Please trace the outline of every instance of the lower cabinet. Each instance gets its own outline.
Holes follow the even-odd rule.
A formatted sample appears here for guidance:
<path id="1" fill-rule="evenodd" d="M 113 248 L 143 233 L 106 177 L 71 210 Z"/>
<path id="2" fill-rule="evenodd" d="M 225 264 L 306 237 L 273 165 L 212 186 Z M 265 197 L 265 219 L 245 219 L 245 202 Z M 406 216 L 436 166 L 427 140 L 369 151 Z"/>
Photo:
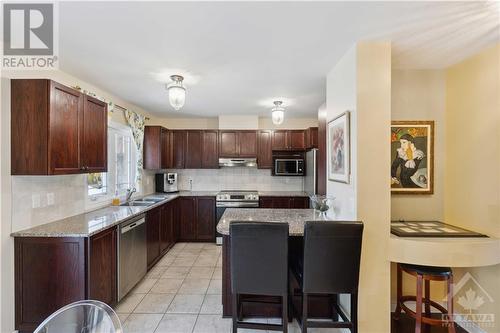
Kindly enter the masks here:
<path id="1" fill-rule="evenodd" d="M 304 209 L 309 208 L 309 197 L 283 197 L 275 196 L 269 197 L 261 196 L 259 199 L 259 208 L 264 208 L 287 209 Z"/>
<path id="2" fill-rule="evenodd" d="M 148 270 L 162 257 L 162 255 L 166 252 L 174 245 L 177 239 L 176 234 L 176 229 L 175 225 L 177 216 L 175 213 L 175 206 L 179 202 L 179 198 L 152 209 L 146 213 L 147 254 Z"/>
<path id="3" fill-rule="evenodd" d="M 160 232 L 161 210 L 161 206 L 151 210 L 146 213 L 146 224 L 147 246 L 147 263 L 148 269 L 155 264 L 157 260 L 160 256 Z"/>
<path id="4" fill-rule="evenodd" d="M 117 228 L 113 227 L 90 237 L 15 237 L 15 329 L 21 332 L 31 332 L 47 317 L 60 308 L 68 304 L 79 300 L 88 299 L 100 300 L 112 306 L 116 304 L 116 250 Z"/>
<path id="5" fill-rule="evenodd" d="M 215 241 L 215 235 L 216 212 L 215 207 L 215 197 L 182 197 L 178 199 L 179 203 L 178 207 L 179 211 L 179 225 L 180 230 L 179 239 L 182 241 Z"/>

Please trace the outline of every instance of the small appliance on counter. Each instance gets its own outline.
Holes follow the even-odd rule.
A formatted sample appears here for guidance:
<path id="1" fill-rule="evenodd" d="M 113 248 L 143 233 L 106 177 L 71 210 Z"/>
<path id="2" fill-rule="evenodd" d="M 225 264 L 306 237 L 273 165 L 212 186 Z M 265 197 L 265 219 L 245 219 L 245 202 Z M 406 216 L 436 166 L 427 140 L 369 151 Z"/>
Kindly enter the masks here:
<path id="1" fill-rule="evenodd" d="M 160 174 L 156 174 L 155 177 L 156 192 L 171 193 L 173 193 L 178 192 L 177 173 L 164 173 Z"/>

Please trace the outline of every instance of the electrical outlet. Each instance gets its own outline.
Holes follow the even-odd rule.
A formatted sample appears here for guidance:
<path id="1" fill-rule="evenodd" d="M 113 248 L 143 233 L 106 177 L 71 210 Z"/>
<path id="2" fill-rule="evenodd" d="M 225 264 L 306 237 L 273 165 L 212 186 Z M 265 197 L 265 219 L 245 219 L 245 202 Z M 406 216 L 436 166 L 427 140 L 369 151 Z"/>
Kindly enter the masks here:
<path id="1" fill-rule="evenodd" d="M 47 205 L 49 206 L 54 205 L 55 197 L 54 193 L 52 191 L 51 193 L 47 193 Z"/>
<path id="2" fill-rule="evenodd" d="M 38 194 L 33 194 L 32 197 L 32 208 L 39 208 L 40 206 L 40 195 Z"/>

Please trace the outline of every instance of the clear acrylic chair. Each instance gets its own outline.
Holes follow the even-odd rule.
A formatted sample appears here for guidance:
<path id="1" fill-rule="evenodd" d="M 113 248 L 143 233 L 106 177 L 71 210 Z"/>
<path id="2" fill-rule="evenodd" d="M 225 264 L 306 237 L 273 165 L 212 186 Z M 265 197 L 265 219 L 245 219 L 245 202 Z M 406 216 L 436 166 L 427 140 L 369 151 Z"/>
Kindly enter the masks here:
<path id="1" fill-rule="evenodd" d="M 45 319 L 36 329 L 33 333 L 122 333 L 122 327 L 119 318 L 112 308 L 103 302 L 90 300 L 84 300 L 69 304 L 58 310 Z"/>

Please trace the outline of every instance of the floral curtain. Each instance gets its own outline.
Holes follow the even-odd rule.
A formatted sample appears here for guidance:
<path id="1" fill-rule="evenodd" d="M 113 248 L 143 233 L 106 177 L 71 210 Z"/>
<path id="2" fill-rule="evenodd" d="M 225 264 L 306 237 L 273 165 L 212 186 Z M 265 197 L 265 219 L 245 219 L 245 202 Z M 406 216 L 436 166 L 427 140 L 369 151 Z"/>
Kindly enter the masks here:
<path id="1" fill-rule="evenodd" d="M 143 141 L 144 137 L 145 117 L 132 111 L 128 110 L 124 110 L 124 114 L 128 124 L 131 129 L 137 149 L 137 160 L 136 183 L 138 183 L 142 179 L 143 159 Z"/>

